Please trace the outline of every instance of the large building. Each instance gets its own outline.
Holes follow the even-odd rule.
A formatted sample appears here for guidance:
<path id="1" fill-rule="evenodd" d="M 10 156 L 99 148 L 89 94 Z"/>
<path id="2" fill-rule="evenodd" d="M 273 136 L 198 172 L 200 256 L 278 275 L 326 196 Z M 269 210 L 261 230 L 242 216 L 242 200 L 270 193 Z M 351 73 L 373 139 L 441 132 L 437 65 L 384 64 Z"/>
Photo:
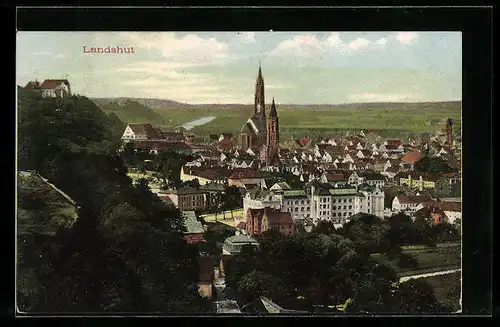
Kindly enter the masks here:
<path id="1" fill-rule="evenodd" d="M 40 91 L 43 97 L 59 98 L 63 99 L 71 95 L 71 87 L 69 81 L 66 79 L 46 79 L 40 84 L 37 80 L 28 82 L 25 88 L 30 89 Z"/>
<path id="2" fill-rule="evenodd" d="M 266 118 L 264 88 L 264 80 L 262 76 L 262 71 L 260 65 L 256 85 L 254 104 L 254 112 L 253 116 L 249 118 L 240 131 L 240 147 L 243 152 L 259 154 L 261 165 L 268 167 L 276 167 L 280 165 L 279 152 L 279 124 L 274 97 L 273 99 L 268 119 Z"/>
<path id="3" fill-rule="evenodd" d="M 289 212 L 294 221 L 300 221 L 304 219 L 310 219 L 315 223 L 323 220 L 332 222 L 336 224 L 342 224 L 350 217 L 358 213 L 366 213 L 375 215 L 381 218 L 384 218 L 384 202 L 385 194 L 378 185 L 370 185 L 365 182 L 362 185 L 337 187 L 328 184 L 312 181 L 303 189 L 275 190 L 264 190 L 256 189 L 247 193 L 243 202 L 244 215 L 246 216 L 251 209 L 273 208 L 283 212 Z"/>
<path id="4" fill-rule="evenodd" d="M 262 146 L 266 144 L 267 139 L 266 118 L 265 107 L 264 84 L 261 67 L 259 65 L 259 70 L 256 85 L 254 104 L 254 113 L 252 117 L 250 117 L 240 131 L 240 138 L 241 148 L 244 152 L 250 149 L 255 153 L 259 153 Z"/>

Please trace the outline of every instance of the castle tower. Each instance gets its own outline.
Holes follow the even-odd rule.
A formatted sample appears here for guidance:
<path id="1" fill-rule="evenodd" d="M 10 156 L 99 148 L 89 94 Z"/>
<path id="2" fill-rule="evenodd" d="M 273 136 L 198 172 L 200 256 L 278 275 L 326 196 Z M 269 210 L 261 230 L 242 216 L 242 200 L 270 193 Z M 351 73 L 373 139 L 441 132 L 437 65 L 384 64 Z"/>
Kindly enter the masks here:
<path id="1" fill-rule="evenodd" d="M 279 125 L 277 113 L 274 98 L 273 99 L 268 119 L 267 128 L 267 145 L 266 166 L 275 166 L 279 165 L 280 160 L 279 159 Z"/>
<path id="2" fill-rule="evenodd" d="M 446 133 L 447 141 L 448 146 L 453 146 L 453 124 L 451 119 L 450 117 L 447 121 L 446 126 Z"/>
<path id="3" fill-rule="evenodd" d="M 261 67 L 259 64 L 258 78 L 257 76 L 255 95 L 254 113 L 254 117 L 258 118 L 261 120 L 265 121 L 266 117 L 265 112 L 265 107 L 264 86 L 264 80 L 262 76 L 262 72 Z"/>

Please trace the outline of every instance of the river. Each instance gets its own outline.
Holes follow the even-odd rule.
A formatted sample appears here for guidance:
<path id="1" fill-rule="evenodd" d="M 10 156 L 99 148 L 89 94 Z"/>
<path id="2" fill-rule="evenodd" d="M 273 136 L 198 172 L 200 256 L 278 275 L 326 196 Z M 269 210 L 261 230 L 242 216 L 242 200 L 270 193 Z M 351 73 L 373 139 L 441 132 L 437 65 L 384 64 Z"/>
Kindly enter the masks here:
<path id="1" fill-rule="evenodd" d="M 203 125 L 215 119 L 217 117 L 215 116 L 209 116 L 205 117 L 199 118 L 198 119 L 188 122 L 181 126 L 187 130 L 189 130 L 197 126 Z"/>

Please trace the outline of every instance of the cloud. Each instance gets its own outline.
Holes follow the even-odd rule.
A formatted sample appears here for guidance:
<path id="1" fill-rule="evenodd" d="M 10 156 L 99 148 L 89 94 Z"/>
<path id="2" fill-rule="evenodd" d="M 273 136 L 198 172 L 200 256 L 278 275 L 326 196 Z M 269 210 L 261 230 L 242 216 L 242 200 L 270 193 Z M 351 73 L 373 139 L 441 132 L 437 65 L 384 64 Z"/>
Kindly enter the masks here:
<path id="1" fill-rule="evenodd" d="M 348 101 L 359 102 L 391 102 L 408 101 L 413 99 L 414 95 L 403 94 L 387 93 L 372 93 L 366 92 L 364 93 L 356 94 L 352 94 L 348 96 Z"/>
<path id="2" fill-rule="evenodd" d="M 337 52 L 342 54 L 346 53 L 350 53 L 366 49 L 373 45 L 377 46 L 384 45 L 388 42 L 385 37 L 375 41 L 372 41 L 363 37 L 359 37 L 349 42 L 346 42 L 340 38 L 340 34 L 337 32 L 333 32 L 324 40 L 320 40 L 315 33 L 306 33 L 295 36 L 288 40 L 283 41 L 270 53 L 273 55 L 287 55 L 291 53 L 308 56 L 315 55 L 323 55 L 327 53 Z"/>
<path id="3" fill-rule="evenodd" d="M 294 36 L 290 39 L 281 42 L 271 53 L 271 55 L 288 55 L 292 53 L 296 55 L 313 56 L 317 55 L 320 56 L 330 53 L 336 53 L 345 54 L 354 53 L 363 50 L 383 50 L 391 43 L 397 42 L 406 45 L 412 44 L 418 39 L 419 35 L 417 32 L 398 32 L 373 40 L 363 37 L 359 37 L 351 41 L 347 42 L 341 39 L 339 32 L 331 32 L 325 40 L 319 39 L 317 35 L 313 33 L 306 33 Z"/>
<path id="4" fill-rule="evenodd" d="M 216 38 L 204 38 L 194 34 L 188 34 L 183 36 L 179 36 L 175 33 L 165 32 L 122 32 L 120 37 L 129 42 L 133 46 L 139 49 L 155 50 L 163 57 L 169 60 L 173 65 L 182 66 L 202 66 L 215 64 L 221 62 L 229 57 L 229 48 L 226 43 L 217 41 Z"/>
<path id="5" fill-rule="evenodd" d="M 353 41 L 352 41 L 347 44 L 347 48 L 354 51 L 362 49 L 368 47 L 371 43 L 372 42 L 365 38 L 358 38 Z"/>
<path id="6" fill-rule="evenodd" d="M 245 43 L 253 43 L 256 41 L 255 38 L 255 32 L 242 32 L 237 34 L 241 35 L 240 36 L 241 40 Z"/>
<path id="7" fill-rule="evenodd" d="M 417 32 L 396 32 L 394 38 L 399 42 L 406 45 L 411 44 L 418 39 L 419 35 Z"/>
<path id="8" fill-rule="evenodd" d="M 66 55 L 62 54 L 63 53 L 57 54 L 58 55 L 49 52 L 43 51 L 39 52 L 33 52 L 32 55 L 39 56 L 46 56 L 59 59 L 63 59 L 66 58 Z"/>

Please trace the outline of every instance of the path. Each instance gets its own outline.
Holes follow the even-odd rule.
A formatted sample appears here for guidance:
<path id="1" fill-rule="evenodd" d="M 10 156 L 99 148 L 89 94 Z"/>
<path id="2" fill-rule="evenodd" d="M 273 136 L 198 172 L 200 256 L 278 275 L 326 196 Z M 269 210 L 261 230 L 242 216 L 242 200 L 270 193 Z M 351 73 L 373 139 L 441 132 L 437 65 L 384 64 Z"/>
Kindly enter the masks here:
<path id="1" fill-rule="evenodd" d="M 416 275 L 401 277 L 399 281 L 401 283 L 405 282 L 411 279 L 422 278 L 430 277 L 434 276 L 450 274 L 460 271 L 462 269 L 451 269 L 453 270 L 437 271 L 439 272 L 428 273 Z"/>

